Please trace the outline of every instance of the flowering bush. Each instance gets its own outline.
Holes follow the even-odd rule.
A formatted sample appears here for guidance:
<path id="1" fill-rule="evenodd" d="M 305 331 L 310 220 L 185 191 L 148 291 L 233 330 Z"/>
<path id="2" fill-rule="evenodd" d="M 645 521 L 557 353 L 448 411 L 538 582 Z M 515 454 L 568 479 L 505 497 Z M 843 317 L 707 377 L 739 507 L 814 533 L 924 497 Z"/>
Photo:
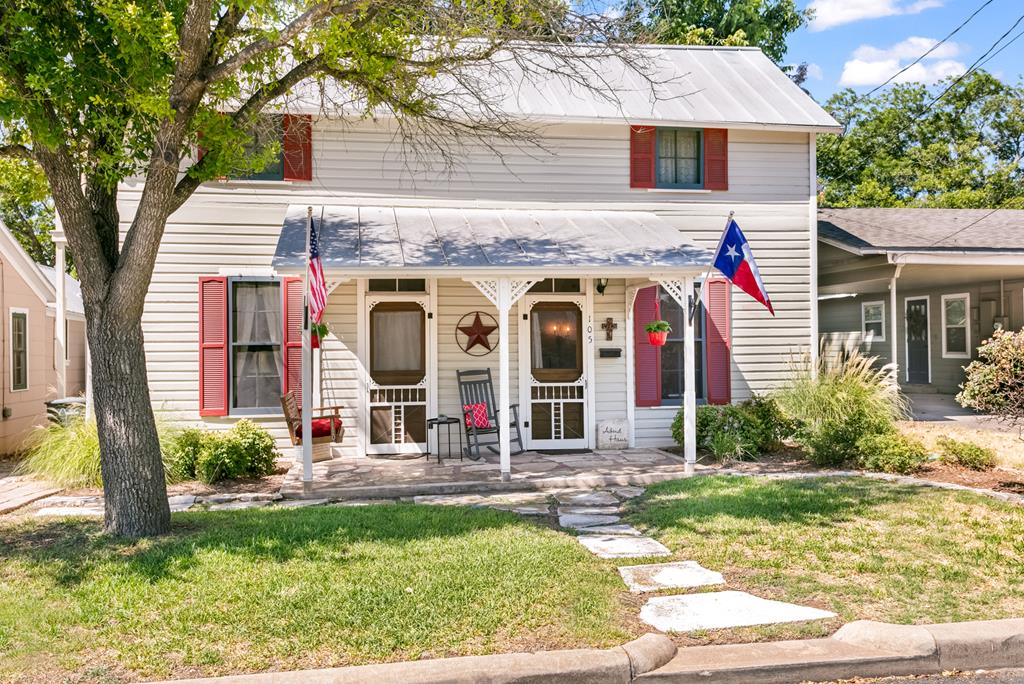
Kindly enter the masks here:
<path id="1" fill-rule="evenodd" d="M 979 358 L 965 367 L 965 379 L 956 398 L 962 406 L 995 416 L 1006 421 L 1024 426 L 1024 332 L 996 331 L 991 339 L 984 341 L 978 349 Z"/>

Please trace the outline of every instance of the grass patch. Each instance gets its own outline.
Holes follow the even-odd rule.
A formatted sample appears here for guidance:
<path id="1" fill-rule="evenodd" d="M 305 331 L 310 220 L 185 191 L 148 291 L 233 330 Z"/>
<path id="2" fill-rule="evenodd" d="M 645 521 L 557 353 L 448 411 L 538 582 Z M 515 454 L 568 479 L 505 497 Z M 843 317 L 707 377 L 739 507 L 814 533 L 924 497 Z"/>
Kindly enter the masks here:
<path id="1" fill-rule="evenodd" d="M 653 533 L 680 558 L 697 560 L 706 567 L 722 571 L 731 586 L 764 597 L 821 607 L 836 612 L 840 619 L 827 623 L 760 628 L 716 636 L 720 640 L 814 636 L 853 619 L 874 619 L 904 624 L 1016 617 L 1024 613 L 1024 514 L 1021 508 L 973 494 L 899 485 L 859 478 L 824 478 L 784 481 L 747 477 L 713 476 L 668 482 L 652 486 L 634 506 L 629 521 Z"/>
<path id="2" fill-rule="evenodd" d="M 613 645 L 629 638 L 620 602 L 621 582 L 611 566 L 594 558 L 572 538 L 500 511 L 447 507 L 386 505 L 175 514 L 172 535 L 133 544 L 111 540 L 92 521 L 0 524 L 0 680 L 119 680 L 333 666 L 531 648 Z"/>

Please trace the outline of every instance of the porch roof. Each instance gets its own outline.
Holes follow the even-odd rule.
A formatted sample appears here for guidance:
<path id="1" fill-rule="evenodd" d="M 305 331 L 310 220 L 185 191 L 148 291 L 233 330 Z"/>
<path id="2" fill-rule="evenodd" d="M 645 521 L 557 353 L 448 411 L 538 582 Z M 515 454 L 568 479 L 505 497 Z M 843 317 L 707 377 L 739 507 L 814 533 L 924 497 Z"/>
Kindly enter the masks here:
<path id="1" fill-rule="evenodd" d="M 651 212 L 604 210 L 494 209 L 436 207 L 323 205 L 313 207 L 313 216 L 320 234 L 320 255 L 325 270 L 341 271 L 340 275 L 422 272 L 437 275 L 447 273 L 463 277 L 471 273 L 552 272 L 650 275 L 659 272 L 695 271 L 707 267 L 713 254 L 697 245 L 665 219 Z M 304 268 L 307 205 L 291 205 L 284 221 L 272 265 L 279 271 L 293 271 Z"/>

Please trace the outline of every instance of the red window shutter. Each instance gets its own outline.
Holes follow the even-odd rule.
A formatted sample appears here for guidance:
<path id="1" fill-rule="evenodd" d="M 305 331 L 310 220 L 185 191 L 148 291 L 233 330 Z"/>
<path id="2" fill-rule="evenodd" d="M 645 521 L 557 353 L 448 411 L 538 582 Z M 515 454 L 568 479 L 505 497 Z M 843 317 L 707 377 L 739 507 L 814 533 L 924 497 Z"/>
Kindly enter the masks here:
<path id="1" fill-rule="evenodd" d="M 308 115 L 285 115 L 283 121 L 284 145 L 284 180 L 295 181 L 312 181 L 312 118 Z"/>
<path id="2" fill-rule="evenodd" d="M 656 319 L 656 304 L 658 296 L 658 286 L 651 286 L 638 291 L 634 304 L 634 360 L 636 405 L 640 407 L 661 406 L 661 377 L 660 348 L 650 344 L 648 336 L 643 327 Z"/>
<path id="3" fill-rule="evenodd" d="M 728 190 L 728 129 L 718 129 L 706 128 L 703 135 L 704 151 L 704 189 L 709 190 Z"/>
<path id="4" fill-rule="evenodd" d="M 707 401 L 711 404 L 729 404 L 731 399 L 731 283 L 724 279 L 712 279 L 705 282 L 706 291 L 703 299 L 706 310 L 705 323 L 706 369 Z"/>
<path id="5" fill-rule="evenodd" d="M 227 277 L 200 277 L 199 282 L 198 304 L 199 314 L 199 412 L 201 416 L 222 416 L 228 414 L 228 364 Z"/>
<path id="6" fill-rule="evenodd" d="M 283 285 L 284 293 L 283 314 L 282 318 L 284 327 L 283 334 L 283 375 L 282 379 L 283 393 L 294 391 L 297 401 L 301 406 L 302 378 L 301 373 L 302 351 L 303 303 L 303 279 L 298 277 L 284 278 Z"/>
<path id="7" fill-rule="evenodd" d="M 656 184 L 655 167 L 656 128 L 652 127 L 630 127 L 630 187 L 637 188 L 654 188 Z"/>

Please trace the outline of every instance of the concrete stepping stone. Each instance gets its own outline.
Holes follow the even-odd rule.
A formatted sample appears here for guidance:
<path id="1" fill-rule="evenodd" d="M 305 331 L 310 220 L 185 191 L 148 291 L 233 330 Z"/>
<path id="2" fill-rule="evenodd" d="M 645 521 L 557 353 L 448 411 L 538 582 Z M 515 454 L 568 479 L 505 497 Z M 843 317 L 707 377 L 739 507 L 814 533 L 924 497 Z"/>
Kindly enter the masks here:
<path id="1" fill-rule="evenodd" d="M 620 487 L 615 487 L 610 490 L 621 499 L 630 499 L 638 497 L 645 492 L 645 488 L 634 486 L 624 486 Z"/>
<path id="2" fill-rule="evenodd" d="M 644 536 L 641 532 L 632 526 L 624 523 L 616 524 L 602 525 L 585 528 L 580 531 L 590 534 L 596 534 L 618 536 L 631 536 L 635 537 Z"/>
<path id="3" fill-rule="evenodd" d="M 105 514 L 102 508 L 83 506 L 52 506 L 50 507 L 45 507 L 37 511 L 35 515 L 38 517 L 101 517 Z"/>
<path id="4" fill-rule="evenodd" d="M 171 512 L 181 512 L 189 510 L 196 503 L 196 495 L 177 495 L 168 497 L 168 501 Z"/>
<path id="5" fill-rule="evenodd" d="M 692 588 L 724 584 L 725 580 L 721 573 L 704 568 L 694 561 L 679 561 L 666 563 L 618 567 L 619 571 L 628 588 L 634 593 L 652 592 L 665 589 Z"/>
<path id="6" fill-rule="evenodd" d="M 292 509 L 323 505 L 328 503 L 330 499 L 324 498 L 317 499 L 298 499 L 283 501 L 276 504 L 274 508 Z"/>
<path id="7" fill-rule="evenodd" d="M 602 490 L 576 490 L 574 491 L 565 491 L 556 493 L 555 496 L 560 505 L 585 506 L 614 506 L 619 503 L 618 499 L 610 492 Z"/>
<path id="8" fill-rule="evenodd" d="M 607 559 L 620 558 L 633 558 L 671 555 L 671 551 L 659 542 L 649 537 L 643 536 L 636 537 L 628 536 L 591 534 L 583 534 L 577 537 L 578 541 L 598 557 Z"/>
<path id="9" fill-rule="evenodd" d="M 568 528 L 581 530 L 587 528 L 602 525 L 607 525 L 617 523 L 622 519 L 618 516 L 612 515 L 559 514 L 559 525 L 564 528 Z"/>
<path id="10" fill-rule="evenodd" d="M 617 515 L 621 512 L 618 506 L 560 506 L 558 509 L 558 515 L 569 515 L 573 514 L 588 515 Z"/>
<path id="11" fill-rule="evenodd" d="M 55 496 L 51 496 L 40 499 L 37 503 L 45 507 L 93 507 L 102 504 L 102 497 L 98 496 L 76 496 L 59 495 Z"/>
<path id="12" fill-rule="evenodd" d="M 727 628 L 835 618 L 835 613 L 799 605 L 765 599 L 744 592 L 734 591 L 717 592 L 653 597 L 641 608 L 640 617 L 642 621 L 663 632 L 687 632 L 697 630 Z"/>
<path id="13" fill-rule="evenodd" d="M 522 506 L 518 506 L 510 509 L 509 510 L 520 515 L 529 516 L 547 516 L 550 512 L 550 507 L 547 505 L 526 505 Z"/>
<path id="14" fill-rule="evenodd" d="M 234 501 L 210 505 L 207 510 L 214 511 L 222 511 L 243 510 L 261 508 L 270 505 L 271 501 L 264 501 L 258 500 L 256 501 Z"/>
<path id="15" fill-rule="evenodd" d="M 449 505 L 472 506 L 481 505 L 485 500 L 483 496 L 476 494 L 444 494 L 440 495 L 422 495 L 413 497 L 414 504 L 429 505 Z"/>

